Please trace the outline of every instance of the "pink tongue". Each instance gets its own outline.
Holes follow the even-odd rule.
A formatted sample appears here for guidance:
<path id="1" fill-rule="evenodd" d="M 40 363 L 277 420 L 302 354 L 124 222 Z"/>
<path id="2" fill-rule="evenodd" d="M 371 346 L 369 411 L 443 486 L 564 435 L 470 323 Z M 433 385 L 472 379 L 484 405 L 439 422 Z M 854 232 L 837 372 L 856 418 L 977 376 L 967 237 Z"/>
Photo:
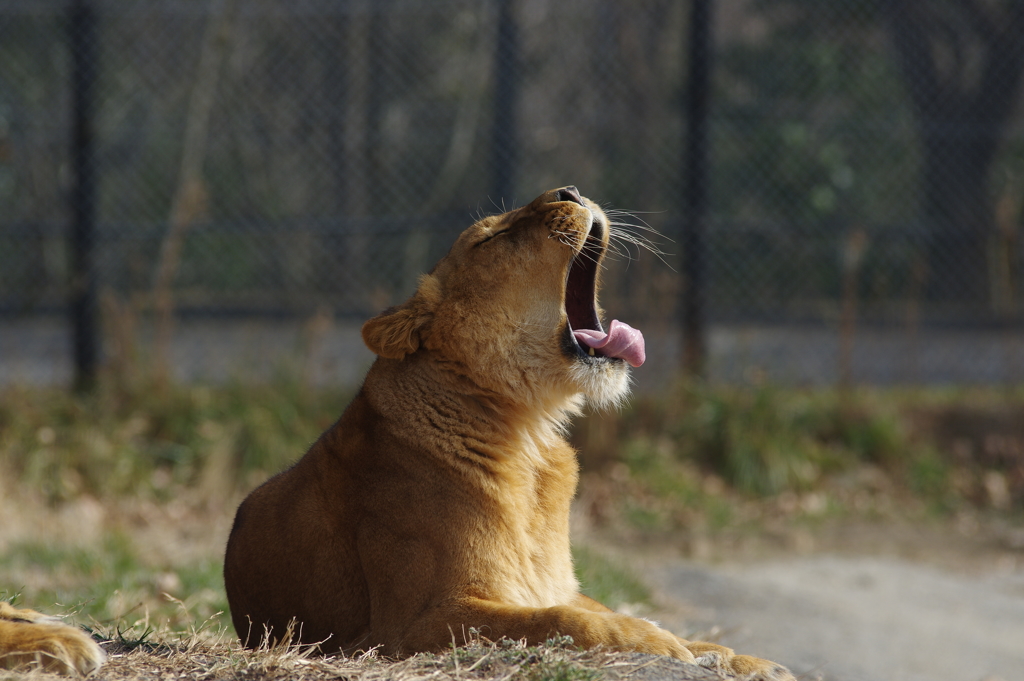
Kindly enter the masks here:
<path id="1" fill-rule="evenodd" d="M 587 347 L 601 350 L 604 356 L 622 359 L 634 367 L 638 367 L 645 362 L 645 345 L 642 333 L 626 324 L 614 319 L 610 324 L 608 334 L 593 330 L 585 329 L 573 330 L 573 334 L 577 341 Z"/>

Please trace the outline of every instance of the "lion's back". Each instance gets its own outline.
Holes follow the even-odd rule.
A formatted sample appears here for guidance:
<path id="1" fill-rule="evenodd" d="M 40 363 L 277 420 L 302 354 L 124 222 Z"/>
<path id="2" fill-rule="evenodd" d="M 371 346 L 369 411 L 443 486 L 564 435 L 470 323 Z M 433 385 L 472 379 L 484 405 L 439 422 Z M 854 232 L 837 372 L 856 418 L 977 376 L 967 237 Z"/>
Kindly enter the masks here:
<path id="1" fill-rule="evenodd" d="M 292 468 L 272 478 L 251 493 L 238 509 L 225 554 L 224 574 L 228 600 L 235 628 L 243 642 L 250 646 L 260 645 L 266 625 L 273 631 L 272 638 L 281 639 L 293 618 L 302 623 L 302 631 L 295 631 L 293 642 L 317 643 L 329 640 L 321 647 L 326 651 L 356 637 L 369 620 L 369 605 L 360 564 L 356 556 L 354 525 L 348 522 L 350 511 L 343 506 L 325 504 L 322 497 L 311 492 L 321 485 L 350 484 L 346 481 L 325 480 L 320 472 L 316 455 L 308 454 Z M 352 631 L 337 631 L 337 622 L 345 622 Z M 329 600 L 322 596 L 326 593 L 333 595 Z"/>

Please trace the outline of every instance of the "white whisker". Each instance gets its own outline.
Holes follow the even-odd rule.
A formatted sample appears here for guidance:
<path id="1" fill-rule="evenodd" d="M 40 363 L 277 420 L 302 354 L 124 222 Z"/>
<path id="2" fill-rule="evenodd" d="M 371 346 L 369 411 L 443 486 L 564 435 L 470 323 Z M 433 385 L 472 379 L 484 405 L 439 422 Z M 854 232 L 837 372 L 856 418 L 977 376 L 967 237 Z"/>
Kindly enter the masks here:
<path id="1" fill-rule="evenodd" d="M 657 255 L 666 255 L 656 242 L 642 234 L 638 234 L 627 229 L 622 229 L 621 227 L 613 225 L 611 229 L 611 236 L 622 242 L 630 243 L 649 251 Z"/>
<path id="2" fill-rule="evenodd" d="M 604 268 L 605 266 L 603 262 L 598 260 L 598 258 L 593 255 L 585 250 L 586 249 L 582 249 L 574 256 L 574 260 L 577 259 L 583 258 L 591 262 L 596 264 L 600 267 Z"/>
<path id="3" fill-rule="evenodd" d="M 673 241 L 652 227 L 634 212 L 612 209 L 605 209 L 605 213 L 609 220 L 609 231 L 610 241 L 615 241 L 619 247 L 623 256 L 631 260 L 638 258 L 641 249 L 649 251 L 668 267 L 673 269 L 665 257 L 671 255 L 663 250 L 657 240 Z M 636 247 L 636 254 L 630 249 L 630 245 Z"/>

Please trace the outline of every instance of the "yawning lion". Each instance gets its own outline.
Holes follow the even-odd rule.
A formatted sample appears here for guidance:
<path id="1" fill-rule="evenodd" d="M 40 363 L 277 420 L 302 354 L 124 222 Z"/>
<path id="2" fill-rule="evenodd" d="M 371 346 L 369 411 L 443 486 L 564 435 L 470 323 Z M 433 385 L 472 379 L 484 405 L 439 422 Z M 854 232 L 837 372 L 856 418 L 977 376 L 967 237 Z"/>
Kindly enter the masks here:
<path id="1" fill-rule="evenodd" d="M 494 641 L 504 637 L 536 644 L 556 635 L 571 636 L 576 645 L 661 654 L 762 679 L 792 679 L 785 667 L 713 644 L 688 642 L 645 620 L 616 613 L 580 593 L 570 555 L 569 512 L 578 477 L 577 457 L 564 438 L 566 425 L 587 400 L 600 406 L 618 403 L 627 393 L 629 366 L 644 362 L 643 335 L 625 324 L 612 320 L 605 332 L 597 302 L 598 277 L 611 232 L 603 211 L 571 186 L 547 192 L 525 207 L 481 220 L 464 231 L 408 301 L 366 322 L 362 339 L 378 355 L 354 401 L 299 462 L 252 492 L 239 508 L 227 547 L 224 573 L 233 622 L 241 641 L 252 647 L 266 637 L 281 639 L 293 620 L 301 643 L 317 644 L 324 653 L 376 648 L 391 657 L 444 648 L 473 628 Z"/>

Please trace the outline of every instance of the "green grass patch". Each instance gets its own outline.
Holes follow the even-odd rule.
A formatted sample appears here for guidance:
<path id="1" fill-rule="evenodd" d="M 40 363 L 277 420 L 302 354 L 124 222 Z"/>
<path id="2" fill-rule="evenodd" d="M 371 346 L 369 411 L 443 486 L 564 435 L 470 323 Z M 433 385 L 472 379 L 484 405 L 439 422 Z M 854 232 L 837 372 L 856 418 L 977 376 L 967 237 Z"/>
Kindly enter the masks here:
<path id="1" fill-rule="evenodd" d="M 181 487 L 208 486 L 211 492 L 230 492 L 232 487 L 247 488 L 301 456 L 322 431 L 337 419 L 350 397 L 350 391 L 306 389 L 297 381 L 283 379 L 267 385 L 181 386 L 125 392 L 106 385 L 94 395 L 83 397 L 52 389 L 23 389 L 0 392 L 0 471 L 54 503 L 86 494 L 98 497 L 130 496 L 165 500 L 173 498 Z"/>
<path id="2" fill-rule="evenodd" d="M 169 626 L 182 626 L 214 617 L 221 612 L 227 612 L 220 561 L 211 557 L 183 567 L 153 563 L 136 549 L 127 535 L 114 532 L 105 535 L 98 545 L 90 546 L 58 546 L 44 541 L 13 543 L 0 558 L 0 571 L 12 595 L 18 594 L 30 607 L 76 613 L 78 618 L 129 629 L 140 621 Z"/>
<path id="3" fill-rule="evenodd" d="M 602 677 L 601 671 L 595 669 L 582 666 L 569 660 L 560 659 L 551 661 L 541 661 L 531 666 L 527 667 L 526 671 L 518 675 L 525 681 L 594 681 Z"/>
<path id="4" fill-rule="evenodd" d="M 648 589 L 631 571 L 611 561 L 589 548 L 577 545 L 573 547 L 573 556 L 577 579 L 580 583 L 582 593 L 613 609 L 625 604 L 651 604 L 651 595 Z"/>
<path id="5" fill-rule="evenodd" d="M 887 409 L 883 403 L 870 403 L 853 396 L 832 391 L 785 390 L 769 385 L 760 385 L 744 389 L 688 387 L 670 407 L 666 428 L 677 445 L 679 455 L 695 460 L 712 469 L 741 491 L 759 495 L 772 495 L 788 490 L 808 490 L 826 474 L 844 470 L 859 464 L 889 462 L 910 451 L 911 447 L 896 413 Z"/>
<path id="6" fill-rule="evenodd" d="M 689 384 L 663 395 L 638 399 L 622 412 L 593 415 L 577 425 L 574 436 L 585 467 L 593 470 L 622 462 L 651 495 L 694 506 L 715 503 L 696 473 L 717 475 L 729 489 L 755 497 L 771 497 L 786 492 L 807 493 L 828 479 L 865 465 L 877 466 L 899 479 L 915 494 L 944 496 L 955 492 L 948 482 L 954 445 L 966 440 L 976 463 L 1007 471 L 1012 502 L 1024 508 L 1024 484 L 1008 473 L 1020 463 L 996 452 L 984 459 L 993 441 L 1024 448 L 1024 407 L 1024 391 L 866 390 L 794 389 L 770 385 L 718 386 Z M 175 498 L 183 488 L 199 488 L 212 493 L 248 489 L 301 456 L 326 427 L 335 421 L 351 398 L 351 391 L 312 389 L 284 376 L 268 384 L 237 383 L 219 386 L 118 387 L 105 382 L 93 396 L 81 397 L 56 389 L 10 389 L 0 392 L 0 475 L 56 504 L 86 494 L 102 499 L 123 496 L 164 501 Z M 641 500 L 628 511 L 638 526 L 656 529 L 672 522 L 669 511 Z M 1008 433 L 973 432 L 971 423 L 1004 426 Z M 726 510 L 714 509 L 715 522 L 729 522 Z M 975 496 L 985 493 L 976 485 Z"/>
<path id="7" fill-rule="evenodd" d="M 886 506 L 875 502 L 880 494 L 896 500 L 917 500 L 940 515 L 971 505 L 1018 513 L 1024 511 L 1024 479 L 1017 472 L 1024 463 L 1024 391 L 1017 389 L 863 389 L 848 390 L 788 388 L 767 384 L 722 387 L 692 382 L 664 395 L 638 398 L 620 413 L 590 415 L 579 424 L 573 434 L 585 469 L 612 481 L 611 503 L 603 515 L 620 517 L 632 528 L 647 531 L 697 527 L 711 531 L 755 519 L 750 504 L 817 516 Z"/>

